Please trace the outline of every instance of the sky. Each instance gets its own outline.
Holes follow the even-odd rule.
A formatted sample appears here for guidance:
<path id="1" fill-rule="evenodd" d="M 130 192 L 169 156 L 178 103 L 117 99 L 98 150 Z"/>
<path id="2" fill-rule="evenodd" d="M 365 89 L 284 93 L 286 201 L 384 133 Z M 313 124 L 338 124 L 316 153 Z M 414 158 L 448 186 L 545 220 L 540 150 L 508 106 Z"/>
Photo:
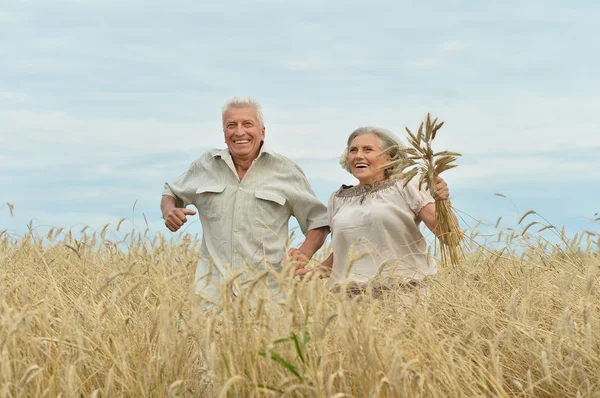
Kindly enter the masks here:
<path id="1" fill-rule="evenodd" d="M 450 187 L 453 205 L 459 210 L 465 226 L 492 225 L 502 216 L 501 226 L 516 227 L 521 214 L 532 208 L 554 225 L 564 226 L 572 233 L 583 230 L 600 232 L 598 224 L 591 221 L 600 211 L 600 123 L 597 118 L 600 108 L 600 3 L 589 1 L 432 1 L 428 2 L 331 0 L 193 1 L 116 0 L 31 1 L 0 1 L 0 229 L 19 237 L 30 223 L 40 232 L 49 226 L 72 228 L 115 226 L 122 217 L 131 226 L 166 232 L 159 209 L 163 183 L 177 177 L 207 149 L 225 147 L 219 115 L 222 104 L 234 95 L 251 95 L 263 104 L 267 142 L 273 149 L 293 159 L 302 167 L 322 202 L 343 183 L 356 183 L 337 163 L 349 134 L 358 126 L 373 125 L 390 129 L 403 139 L 405 126 L 415 130 L 428 112 L 446 122 L 434 144 L 434 149 L 461 152 L 459 167 L 442 175 Z M 191 221 L 185 232 L 200 232 L 199 221 Z M 13 217 L 4 203 L 14 204 Z"/>

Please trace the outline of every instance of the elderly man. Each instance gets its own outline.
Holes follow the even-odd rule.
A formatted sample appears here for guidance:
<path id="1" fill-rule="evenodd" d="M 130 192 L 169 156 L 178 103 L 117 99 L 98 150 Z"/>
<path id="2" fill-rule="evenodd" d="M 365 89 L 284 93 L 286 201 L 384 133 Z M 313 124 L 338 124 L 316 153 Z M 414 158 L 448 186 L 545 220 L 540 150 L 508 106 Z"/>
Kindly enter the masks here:
<path id="1" fill-rule="evenodd" d="M 198 209 L 203 231 L 201 254 L 196 273 L 196 291 L 212 302 L 218 302 L 223 283 L 235 275 L 240 284 L 259 275 L 255 272 L 272 268 L 279 270 L 281 263 L 285 262 L 289 218 L 294 215 L 306 237 L 299 249 L 290 249 L 286 256 L 303 266 L 322 245 L 329 231 L 326 208 L 315 196 L 302 170 L 291 160 L 274 152 L 264 144 L 265 130 L 260 104 L 256 100 L 246 97 L 235 97 L 226 102 L 222 110 L 222 120 L 226 150 L 210 150 L 192 164 L 189 169 L 174 181 L 165 184 L 161 204 L 161 208 L 166 227 L 174 233 L 196 212 L 185 207 L 191 203 Z M 271 289 L 275 288 L 274 278 L 269 278 Z M 237 288 L 232 287 L 234 295 L 240 294 Z"/>

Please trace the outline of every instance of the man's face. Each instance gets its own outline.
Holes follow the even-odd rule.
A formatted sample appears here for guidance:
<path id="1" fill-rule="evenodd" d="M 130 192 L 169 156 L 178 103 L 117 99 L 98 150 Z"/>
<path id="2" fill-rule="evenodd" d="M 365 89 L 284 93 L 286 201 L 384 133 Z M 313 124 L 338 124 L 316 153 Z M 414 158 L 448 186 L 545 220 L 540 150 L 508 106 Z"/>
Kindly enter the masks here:
<path id="1" fill-rule="evenodd" d="M 223 125 L 226 144 L 230 152 L 234 158 L 244 159 L 257 157 L 261 143 L 264 139 L 265 135 L 265 129 L 258 120 L 255 107 L 232 107 L 225 112 L 223 119 Z"/>

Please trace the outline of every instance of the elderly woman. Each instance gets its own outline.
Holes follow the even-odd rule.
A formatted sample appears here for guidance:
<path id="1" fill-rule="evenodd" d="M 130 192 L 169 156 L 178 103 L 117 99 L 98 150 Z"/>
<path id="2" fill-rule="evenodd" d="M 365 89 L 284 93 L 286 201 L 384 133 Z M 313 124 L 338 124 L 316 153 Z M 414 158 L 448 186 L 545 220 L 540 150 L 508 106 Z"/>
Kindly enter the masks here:
<path id="1" fill-rule="evenodd" d="M 328 215 L 332 236 L 333 252 L 320 266 L 312 270 L 298 269 L 296 274 L 302 276 L 318 273 L 331 275 L 327 287 L 332 290 L 342 287 L 353 293 L 363 292 L 371 283 L 375 292 L 400 286 L 410 290 L 422 291 L 422 281 L 437 272 L 437 266 L 427 253 L 426 242 L 419 228 L 421 221 L 436 234 L 435 200 L 449 199 L 449 191 L 446 183 L 440 177 L 436 178 L 433 196 L 424 188 L 419 190 L 417 177 L 404 186 L 403 181 L 388 178 L 397 170 L 383 167 L 389 162 L 404 155 L 397 148 L 401 146 L 399 140 L 387 130 L 373 127 L 361 127 L 354 131 L 348 138 L 346 151 L 341 161 L 342 166 L 358 180 L 358 186 L 343 186 L 331 195 L 328 204 Z"/>

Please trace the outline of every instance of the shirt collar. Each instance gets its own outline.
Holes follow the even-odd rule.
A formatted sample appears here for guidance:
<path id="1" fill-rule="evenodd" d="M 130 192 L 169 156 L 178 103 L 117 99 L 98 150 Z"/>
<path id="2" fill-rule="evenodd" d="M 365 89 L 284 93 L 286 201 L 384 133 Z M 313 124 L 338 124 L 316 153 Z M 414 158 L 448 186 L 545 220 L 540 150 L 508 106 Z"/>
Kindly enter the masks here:
<path id="1" fill-rule="evenodd" d="M 218 157 L 224 158 L 228 157 L 232 158 L 228 148 L 227 148 L 219 150 L 217 149 L 211 151 L 211 159 Z M 257 159 L 259 158 L 265 153 L 269 155 L 273 155 L 274 153 L 270 147 L 265 143 L 263 143 L 259 152 Z"/>

